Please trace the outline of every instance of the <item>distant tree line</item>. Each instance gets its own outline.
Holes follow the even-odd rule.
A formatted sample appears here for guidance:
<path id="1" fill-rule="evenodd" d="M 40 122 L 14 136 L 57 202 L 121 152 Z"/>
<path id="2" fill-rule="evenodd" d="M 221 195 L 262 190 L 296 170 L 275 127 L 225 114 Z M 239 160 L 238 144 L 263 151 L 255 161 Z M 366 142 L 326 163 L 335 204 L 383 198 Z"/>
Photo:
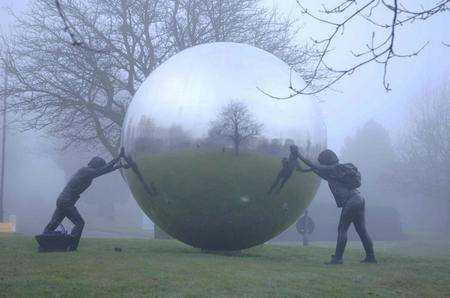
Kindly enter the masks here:
<path id="1" fill-rule="evenodd" d="M 353 162 L 359 167 L 362 173 L 363 181 L 362 189 L 369 202 L 376 204 L 400 208 L 400 214 L 414 210 L 418 210 L 413 216 L 424 216 L 416 221 L 424 225 L 434 222 L 434 226 L 441 231 L 450 229 L 450 89 L 447 83 L 412 100 L 406 128 L 398 139 L 392 140 L 387 130 L 380 124 L 374 121 L 369 121 L 352 136 L 346 140 L 341 151 L 341 159 L 345 162 Z"/>
<path id="2" fill-rule="evenodd" d="M 289 154 L 289 146 L 296 143 L 291 139 L 270 138 L 264 137 L 264 125 L 256 120 L 251 112 L 244 103 L 238 100 L 232 100 L 220 109 L 214 120 L 209 123 L 207 136 L 203 138 L 194 138 L 181 125 L 175 125 L 168 127 L 158 127 L 152 119 L 146 116 L 141 116 L 136 125 L 131 125 L 127 127 L 125 143 L 132 144 L 132 147 L 126 150 L 136 156 L 142 153 L 150 154 L 168 152 L 179 149 L 184 149 L 188 148 L 197 149 L 211 149 L 216 151 L 231 152 L 237 156 L 244 152 L 256 153 L 281 157 Z M 320 149 L 320 145 L 312 145 L 310 140 L 306 139 L 304 144 L 299 144 L 308 156 L 314 156 L 318 154 Z"/>

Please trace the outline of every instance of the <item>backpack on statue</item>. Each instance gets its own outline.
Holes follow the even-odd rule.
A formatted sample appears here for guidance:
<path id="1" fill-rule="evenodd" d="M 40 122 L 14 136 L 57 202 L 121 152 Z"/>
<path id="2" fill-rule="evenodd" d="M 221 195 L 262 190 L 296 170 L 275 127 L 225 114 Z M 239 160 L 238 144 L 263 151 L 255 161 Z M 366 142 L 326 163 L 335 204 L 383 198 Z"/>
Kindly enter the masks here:
<path id="1" fill-rule="evenodd" d="M 361 175 L 357 168 L 357 167 L 350 163 L 346 163 L 344 164 L 340 164 L 338 165 L 339 181 L 341 182 L 347 187 L 352 190 L 355 189 L 359 188 L 361 185 Z"/>

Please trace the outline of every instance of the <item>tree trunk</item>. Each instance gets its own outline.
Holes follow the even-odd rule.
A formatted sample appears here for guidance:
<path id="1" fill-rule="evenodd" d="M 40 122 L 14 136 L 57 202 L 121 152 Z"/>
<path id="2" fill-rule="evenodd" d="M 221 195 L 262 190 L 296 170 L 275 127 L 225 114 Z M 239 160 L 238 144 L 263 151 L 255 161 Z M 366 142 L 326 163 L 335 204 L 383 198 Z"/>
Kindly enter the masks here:
<path id="1" fill-rule="evenodd" d="M 239 154 L 239 144 L 238 142 L 234 142 L 234 153 L 237 157 Z"/>

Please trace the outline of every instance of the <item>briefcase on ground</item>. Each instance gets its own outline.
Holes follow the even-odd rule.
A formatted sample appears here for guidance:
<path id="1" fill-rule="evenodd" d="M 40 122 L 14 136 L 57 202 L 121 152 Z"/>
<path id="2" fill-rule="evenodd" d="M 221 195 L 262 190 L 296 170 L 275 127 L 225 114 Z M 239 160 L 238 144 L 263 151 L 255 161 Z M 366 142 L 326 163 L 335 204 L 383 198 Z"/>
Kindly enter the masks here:
<path id="1" fill-rule="evenodd" d="M 60 252 L 67 251 L 75 239 L 65 231 L 64 226 L 62 230 L 48 233 L 45 233 L 35 236 L 35 238 L 39 245 L 38 250 L 40 252 Z"/>

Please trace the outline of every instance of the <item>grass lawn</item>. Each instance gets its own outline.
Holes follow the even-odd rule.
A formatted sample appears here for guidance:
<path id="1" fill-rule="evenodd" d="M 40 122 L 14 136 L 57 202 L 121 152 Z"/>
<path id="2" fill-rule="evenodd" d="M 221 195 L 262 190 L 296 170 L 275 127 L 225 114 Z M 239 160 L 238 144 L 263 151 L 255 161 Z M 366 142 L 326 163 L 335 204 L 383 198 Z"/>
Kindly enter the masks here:
<path id="1" fill-rule="evenodd" d="M 353 244 L 346 254 L 345 264 L 341 266 L 327 266 L 322 263 L 328 259 L 332 249 L 323 244 L 319 246 L 315 244 L 307 248 L 284 245 L 265 245 L 244 251 L 240 256 L 228 256 L 204 253 L 173 240 L 161 241 L 139 239 L 82 239 L 79 251 L 74 253 L 37 253 L 34 238 L 19 236 L 0 236 L 0 297 L 37 297 L 42 296 L 61 297 L 100 297 L 133 297 L 137 296 L 192 297 L 206 296 L 211 297 L 230 296 L 273 297 L 299 296 L 306 297 L 364 297 L 368 296 L 413 297 L 450 297 L 450 243 L 403 242 L 377 243 L 379 264 L 375 265 L 360 264 L 361 251 L 358 245 Z M 114 252 L 115 246 L 120 246 L 124 251 Z"/>

